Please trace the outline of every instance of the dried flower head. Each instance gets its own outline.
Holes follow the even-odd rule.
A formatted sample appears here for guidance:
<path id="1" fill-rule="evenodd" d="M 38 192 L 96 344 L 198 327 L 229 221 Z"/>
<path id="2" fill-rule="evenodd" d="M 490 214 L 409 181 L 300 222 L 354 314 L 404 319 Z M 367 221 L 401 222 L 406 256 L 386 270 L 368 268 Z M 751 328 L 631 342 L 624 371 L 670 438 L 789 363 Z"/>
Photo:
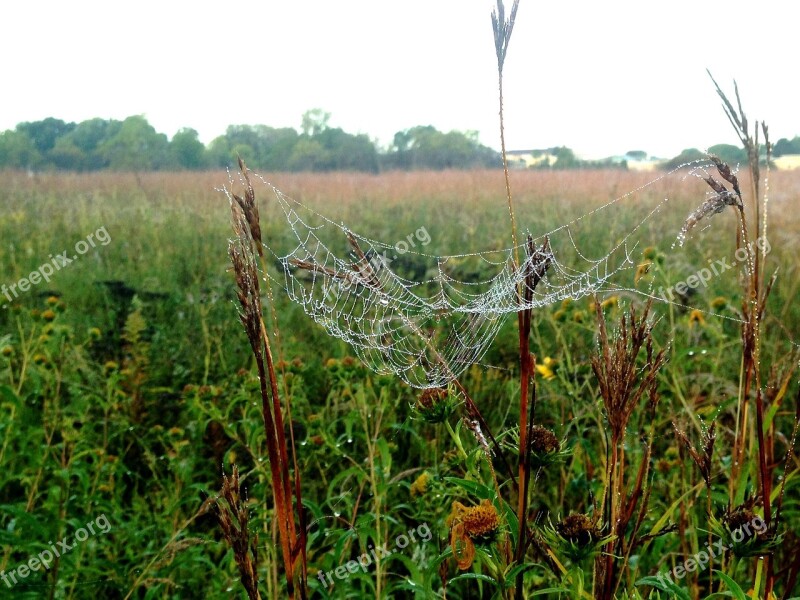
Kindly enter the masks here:
<path id="1" fill-rule="evenodd" d="M 562 520 L 554 526 L 550 525 L 542 531 L 542 536 L 549 546 L 559 554 L 566 557 L 574 563 L 579 563 L 587 558 L 595 556 L 601 553 L 604 546 L 613 540 L 613 536 L 604 536 L 589 516 L 582 514 L 571 514 Z"/>
<path id="2" fill-rule="evenodd" d="M 413 407 L 426 422 L 433 423 L 441 423 L 446 421 L 454 412 L 458 404 L 458 399 L 445 388 L 430 388 L 422 391 L 418 397 L 416 403 Z"/>
<path id="3" fill-rule="evenodd" d="M 537 425 L 531 429 L 530 443 L 531 451 L 537 454 L 543 454 L 552 453 L 558 451 L 560 447 L 559 440 L 553 432 L 541 426 Z"/>
<path id="4" fill-rule="evenodd" d="M 710 525 L 712 533 L 723 542 L 725 548 L 739 558 L 770 554 L 781 544 L 783 536 L 775 534 L 761 517 L 753 511 L 753 500 L 749 501 L 725 513 L 719 518 L 711 516 Z"/>
<path id="5" fill-rule="evenodd" d="M 580 514 L 571 514 L 556 525 L 556 531 L 566 540 L 583 547 L 589 544 L 596 536 L 595 528 L 593 522 L 586 515 Z"/>
<path id="6" fill-rule="evenodd" d="M 500 525 L 500 520 L 496 508 L 488 499 L 484 499 L 478 506 L 468 507 L 457 501 L 453 501 L 452 510 L 446 521 L 450 529 L 451 547 L 459 569 L 464 570 L 468 569 L 474 560 L 475 550 L 475 543 L 486 544 L 494 541 Z"/>

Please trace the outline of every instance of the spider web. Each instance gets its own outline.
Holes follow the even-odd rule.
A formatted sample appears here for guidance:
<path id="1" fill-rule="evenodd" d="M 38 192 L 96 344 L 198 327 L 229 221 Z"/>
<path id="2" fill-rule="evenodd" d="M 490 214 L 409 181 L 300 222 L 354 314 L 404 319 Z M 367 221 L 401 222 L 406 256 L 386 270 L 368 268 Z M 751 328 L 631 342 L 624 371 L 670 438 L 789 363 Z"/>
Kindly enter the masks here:
<path id="1" fill-rule="evenodd" d="M 443 387 L 484 356 L 508 313 L 548 306 L 566 299 L 576 300 L 593 294 L 623 292 L 643 294 L 640 290 L 619 285 L 617 274 L 638 267 L 631 254 L 640 243 L 635 234 L 668 202 L 668 197 L 656 202 L 644 218 L 630 228 L 612 248 L 596 258 L 589 258 L 592 253 L 578 247 L 578 224 L 632 196 L 669 173 L 541 236 L 528 235 L 528 242 L 516 248 L 443 256 L 435 256 L 408 250 L 408 254 L 427 265 L 422 277 L 404 273 L 401 265 L 393 266 L 398 253 L 395 246 L 363 236 L 292 199 L 256 174 L 253 184 L 263 185 L 279 205 L 289 229 L 282 232 L 293 248 L 287 253 L 278 253 L 265 244 L 283 275 L 282 286 L 290 299 L 331 335 L 346 341 L 365 364 L 379 374 L 394 374 L 414 388 Z M 537 272 L 537 284 L 525 294 L 520 294 L 529 272 Z M 515 267 L 515 256 L 522 257 L 519 268 Z"/>

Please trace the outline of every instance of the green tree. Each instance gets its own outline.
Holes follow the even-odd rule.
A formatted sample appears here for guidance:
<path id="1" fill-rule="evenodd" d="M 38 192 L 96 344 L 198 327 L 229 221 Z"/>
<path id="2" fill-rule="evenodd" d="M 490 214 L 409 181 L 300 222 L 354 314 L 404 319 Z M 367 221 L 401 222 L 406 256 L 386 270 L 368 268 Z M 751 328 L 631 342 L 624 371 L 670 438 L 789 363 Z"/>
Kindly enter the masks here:
<path id="1" fill-rule="evenodd" d="M 115 135 L 103 143 L 100 150 L 108 159 L 110 168 L 120 170 L 160 170 L 168 167 L 169 148 L 167 136 L 156 131 L 143 116 L 132 116 L 125 119 Z"/>
<path id="2" fill-rule="evenodd" d="M 739 164 L 745 164 L 747 161 L 747 154 L 744 148 L 729 144 L 718 144 L 708 148 L 708 153 L 718 156 L 723 161 L 732 166 Z"/>
<path id="3" fill-rule="evenodd" d="M 31 138 L 20 130 L 10 130 L 0 134 L 0 166 L 10 168 L 23 168 L 30 169 L 37 168 L 42 162 L 42 157 Z"/>
<path id="4" fill-rule="evenodd" d="M 791 140 L 786 138 L 782 138 L 775 143 L 773 150 L 773 154 L 776 158 L 785 155 L 789 155 L 800 154 L 800 136 L 796 136 Z"/>
<path id="5" fill-rule="evenodd" d="M 241 155 L 251 167 L 262 169 L 277 170 L 285 170 L 290 169 L 288 165 L 294 146 L 298 139 L 298 133 L 293 128 L 275 128 L 263 125 L 232 125 L 227 128 L 225 135 L 214 139 L 209 146 L 209 161 L 212 166 L 228 167 L 235 164 L 237 154 Z"/>
<path id="6" fill-rule="evenodd" d="M 222 135 L 213 139 L 209 145 L 207 151 L 207 159 L 210 167 L 229 167 L 233 166 L 235 158 L 229 141 L 226 135 Z"/>
<path id="7" fill-rule="evenodd" d="M 30 138 L 39 153 L 44 156 L 54 147 L 57 139 L 69 133 L 75 129 L 76 123 L 68 123 L 60 119 L 49 117 L 43 120 L 32 122 L 25 122 L 18 124 L 16 129 Z"/>
<path id="8" fill-rule="evenodd" d="M 695 148 L 691 148 L 687 149 L 684 149 L 680 154 L 665 162 L 664 167 L 669 170 L 677 168 L 689 162 L 706 158 L 706 154 L 703 152 Z"/>
<path id="9" fill-rule="evenodd" d="M 570 148 L 564 147 L 553 148 L 552 154 L 557 158 L 553 165 L 553 169 L 573 169 L 581 166 L 580 162 L 576 157 L 574 153 Z"/>
<path id="10" fill-rule="evenodd" d="M 479 167 L 493 167 L 500 164 L 499 153 L 480 144 L 474 131 L 466 133 L 455 131 L 443 134 L 431 125 L 415 127 L 395 134 L 394 142 L 389 154 L 384 158 L 387 168 L 414 169 L 432 169 L 437 170 L 453 168 L 463 169 Z"/>
<path id="11" fill-rule="evenodd" d="M 80 171 L 87 169 L 88 157 L 82 150 L 75 145 L 74 141 L 67 136 L 57 139 L 54 147 L 49 151 L 49 160 L 57 169 Z"/>
<path id="12" fill-rule="evenodd" d="M 641 161 L 647 159 L 648 154 L 644 151 L 638 150 L 633 150 L 626 152 L 625 157 L 631 160 Z"/>
<path id="13" fill-rule="evenodd" d="M 95 118 L 79 122 L 74 130 L 59 140 L 54 151 L 60 154 L 57 160 L 62 161 L 71 159 L 67 158 L 73 154 L 73 146 L 81 151 L 83 155 L 81 165 L 73 168 L 84 170 L 95 170 L 109 167 L 109 160 L 102 150 L 103 145 L 117 134 L 122 126 L 122 122 L 118 120 L 107 120 L 99 118 Z"/>
<path id="14" fill-rule="evenodd" d="M 198 170 L 206 167 L 206 148 L 199 139 L 199 135 L 196 130 L 189 128 L 182 128 L 173 137 L 169 145 L 169 149 L 173 164 L 177 167 L 183 169 Z"/>
<path id="15" fill-rule="evenodd" d="M 338 128 L 326 128 L 310 138 L 313 142 L 318 142 L 326 152 L 323 156 L 325 162 L 318 165 L 317 170 L 342 170 L 376 172 L 378 168 L 378 154 L 374 144 L 366 135 L 351 135 Z"/>
<path id="16" fill-rule="evenodd" d="M 314 171 L 327 170 L 330 163 L 330 158 L 328 153 L 321 143 L 317 140 L 312 139 L 306 136 L 302 136 L 294 146 L 288 160 L 288 169 L 295 171 Z"/>

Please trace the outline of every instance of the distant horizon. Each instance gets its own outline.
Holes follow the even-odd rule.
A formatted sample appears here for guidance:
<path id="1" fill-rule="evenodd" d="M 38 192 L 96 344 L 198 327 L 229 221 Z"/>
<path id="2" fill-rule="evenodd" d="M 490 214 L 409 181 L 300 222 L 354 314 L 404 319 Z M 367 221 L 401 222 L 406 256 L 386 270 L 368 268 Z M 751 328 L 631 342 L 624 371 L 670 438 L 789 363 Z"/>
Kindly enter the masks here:
<path id="1" fill-rule="evenodd" d="M 576 157 L 583 160 L 598 160 L 621 157 L 630 152 L 639 151 L 645 152 L 649 160 L 669 160 L 677 156 L 684 151 L 693 148 L 704 152 L 710 147 L 718 144 L 729 143 L 734 146 L 742 147 L 737 143 L 713 141 L 704 147 L 694 146 L 685 146 L 673 154 L 665 154 L 651 151 L 646 147 L 629 148 L 622 150 L 600 153 L 585 152 L 581 149 L 561 143 L 545 146 L 534 146 L 512 147 L 507 148 L 509 154 L 542 151 L 555 148 L 566 147 L 573 151 Z M 301 127 L 295 126 L 278 126 L 268 123 L 232 123 L 226 126 L 224 130 L 208 140 L 204 140 L 200 134 L 199 130 L 191 125 L 183 125 L 171 134 L 160 130 L 148 119 L 146 115 L 138 114 L 127 115 L 121 118 L 91 117 L 77 121 L 51 114 L 39 119 L 31 121 L 21 121 L 13 127 L 0 131 L 0 136 L 7 131 L 12 131 L 21 123 L 42 121 L 48 118 L 58 119 L 68 123 L 77 123 L 94 119 L 122 121 L 131 117 L 142 116 L 155 128 L 157 133 L 165 135 L 171 141 L 177 132 L 183 129 L 190 129 L 198 132 L 198 139 L 207 149 L 215 138 L 224 136 L 228 128 L 232 126 L 264 126 L 277 129 L 282 128 L 291 128 L 301 134 Z M 375 145 L 379 153 L 390 153 L 391 142 L 384 144 L 377 138 L 364 132 L 356 132 L 341 128 L 346 133 L 353 135 L 366 135 Z M 449 132 L 429 123 L 421 123 L 407 128 L 431 126 L 444 133 Z M 479 136 L 479 143 L 499 153 L 501 149 L 485 143 Z M 781 137 L 792 139 L 799 134 Z M 474 130 L 458 131 L 467 134 Z M 773 145 L 779 139 L 771 139 Z M 336 124 L 331 124 L 330 128 L 336 128 Z"/>

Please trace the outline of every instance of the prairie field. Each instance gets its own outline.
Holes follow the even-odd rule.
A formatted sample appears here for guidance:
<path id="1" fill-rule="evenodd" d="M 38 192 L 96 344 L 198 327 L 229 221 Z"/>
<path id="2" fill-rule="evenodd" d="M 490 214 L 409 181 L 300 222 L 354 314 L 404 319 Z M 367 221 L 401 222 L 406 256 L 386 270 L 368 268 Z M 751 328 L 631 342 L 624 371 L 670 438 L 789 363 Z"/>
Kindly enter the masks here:
<path id="1" fill-rule="evenodd" d="M 575 171 L 511 171 L 510 178 L 519 241 L 552 232 L 551 242 L 565 268 L 577 269 L 631 239 L 629 263 L 611 286 L 530 310 L 530 386 L 521 371 L 520 318 L 507 314 L 490 348 L 446 389 L 422 391 L 362 363 L 348 344 L 330 335 L 286 295 L 276 260 L 261 260 L 263 324 L 274 360 L 276 405 L 269 409 L 236 294 L 239 272 L 230 267 L 231 207 L 221 187 L 243 188 L 224 173 L 0 173 L 0 564 L 0 598 L 285 598 L 293 594 L 286 572 L 287 559 L 313 598 L 702 598 L 747 593 L 762 598 L 766 579 L 775 598 L 800 596 L 800 455 L 795 447 L 800 401 L 798 385 L 800 210 L 800 170 L 769 172 L 766 236 L 757 301 L 748 295 L 751 272 L 735 255 L 743 233 L 733 205 L 703 216 L 682 245 L 675 241 L 688 216 L 708 199 L 706 182 L 690 173 Z M 512 236 L 502 170 L 368 173 L 263 173 L 287 197 L 367 238 L 387 243 L 416 242 L 395 266 L 410 278 L 420 260 L 511 248 Z M 274 449 L 264 411 L 282 412 L 291 461 L 284 463 L 289 500 L 302 490 L 302 508 L 276 506 Z M 277 253 L 292 251 L 291 229 L 266 187 L 255 184 L 263 241 Z M 763 239 L 763 200 L 749 197 L 747 173 L 740 173 L 750 240 Z M 668 296 L 719 261 L 733 266 Z M 287 509 L 299 543 L 283 555 Z M 475 277 L 488 280 L 497 264 L 485 263 Z M 332 241 L 345 257 L 351 251 L 344 237 Z M 244 584 L 250 567 L 259 597 Z"/>

